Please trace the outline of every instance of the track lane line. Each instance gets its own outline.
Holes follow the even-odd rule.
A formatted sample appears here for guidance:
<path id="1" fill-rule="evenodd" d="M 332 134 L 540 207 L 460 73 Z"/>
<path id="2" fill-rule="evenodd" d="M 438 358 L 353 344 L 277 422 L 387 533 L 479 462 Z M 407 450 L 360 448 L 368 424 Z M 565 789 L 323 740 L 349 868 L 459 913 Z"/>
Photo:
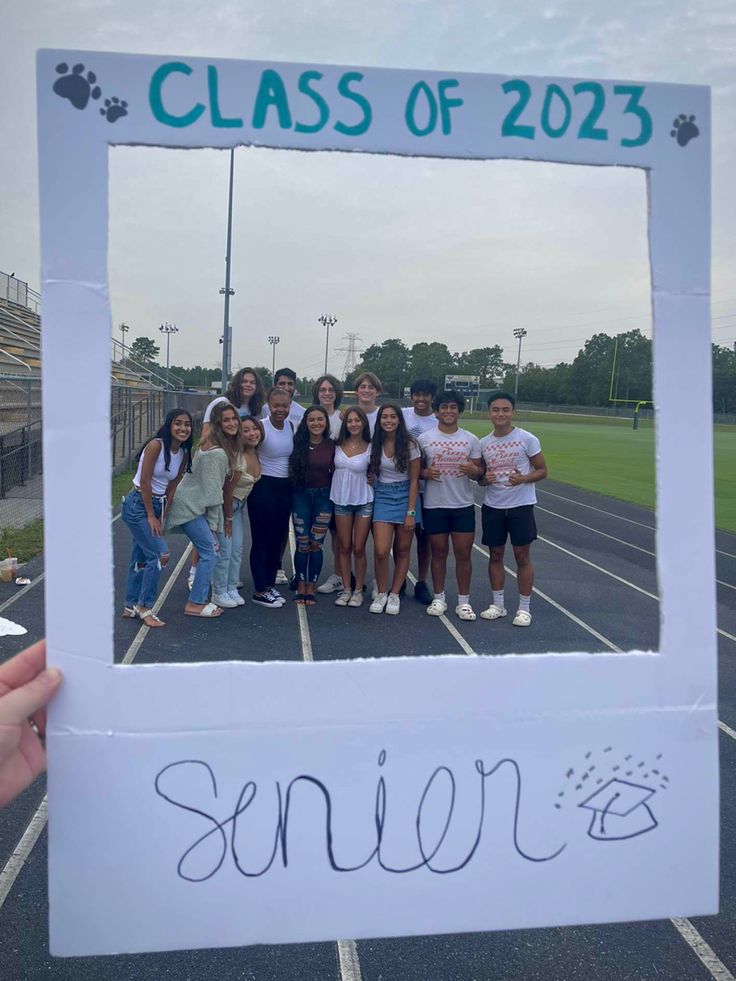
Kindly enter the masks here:
<path id="1" fill-rule="evenodd" d="M 337 940 L 336 944 L 337 962 L 340 975 L 340 981 L 362 981 L 362 974 L 355 940 Z M 314 663 L 313 650 L 306 606 L 296 604 L 296 606 L 303 660 L 308 663 Z M 292 521 L 289 525 L 289 542 L 292 567 L 295 573 L 294 555 L 296 550 L 296 541 Z"/>
<path id="2" fill-rule="evenodd" d="M 538 488 L 537 493 L 549 496 L 572 503 L 580 507 L 584 507 L 612 517 L 647 529 L 651 531 L 656 531 L 656 526 L 643 523 L 601 508 L 596 507 L 574 499 L 546 490 Z M 730 558 L 736 558 L 736 554 L 725 551 L 716 547 L 715 551 L 720 554 Z"/>
<path id="3" fill-rule="evenodd" d="M 546 513 L 606 538 L 653 557 L 656 559 L 656 552 L 649 550 L 585 524 L 569 517 L 547 509 L 536 504 L 536 510 Z M 736 585 L 731 584 L 721 580 L 715 579 L 717 584 L 736 591 Z"/>
<path id="4" fill-rule="evenodd" d="M 45 795 L 16 847 L 0 873 L 0 911 L 11 890 L 13 885 L 45 827 L 48 819 L 47 796 Z M 177 563 L 153 606 L 153 611 L 157 613 L 170 592 L 190 554 L 192 546 L 189 544 Z M 151 628 L 142 624 L 121 663 L 128 664 L 132 662 Z"/>

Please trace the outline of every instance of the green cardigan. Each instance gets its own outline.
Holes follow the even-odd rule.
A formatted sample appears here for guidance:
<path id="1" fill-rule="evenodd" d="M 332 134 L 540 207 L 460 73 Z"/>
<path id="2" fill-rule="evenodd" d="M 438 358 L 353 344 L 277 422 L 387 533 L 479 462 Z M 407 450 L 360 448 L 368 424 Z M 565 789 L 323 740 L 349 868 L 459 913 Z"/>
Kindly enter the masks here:
<path id="1" fill-rule="evenodd" d="M 230 469 L 227 455 L 223 449 L 217 447 L 210 450 L 197 452 L 194 458 L 191 473 L 185 475 L 176 490 L 173 501 L 165 516 L 164 528 L 166 532 L 174 532 L 183 531 L 181 525 L 204 514 L 210 528 L 216 532 L 222 532 L 224 527 L 223 512 L 223 486 Z"/>

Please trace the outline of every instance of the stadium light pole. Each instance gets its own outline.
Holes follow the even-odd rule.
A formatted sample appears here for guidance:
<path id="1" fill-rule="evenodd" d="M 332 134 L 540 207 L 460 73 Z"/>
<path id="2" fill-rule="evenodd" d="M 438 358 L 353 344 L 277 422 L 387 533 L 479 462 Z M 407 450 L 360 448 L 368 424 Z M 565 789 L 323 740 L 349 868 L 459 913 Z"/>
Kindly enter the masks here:
<path id="1" fill-rule="evenodd" d="M 331 327 L 337 323 L 337 318 L 330 315 L 327 316 L 323 315 L 318 318 L 318 320 L 326 330 L 325 364 L 324 373 L 327 374 L 328 368 L 329 333 Z"/>
<path id="2" fill-rule="evenodd" d="M 160 326 L 159 330 L 166 335 L 166 376 L 167 390 L 170 389 L 170 341 L 171 335 L 178 332 L 178 327 L 167 322 Z"/>
<path id="3" fill-rule="evenodd" d="M 268 339 L 272 347 L 272 386 L 275 382 L 275 356 L 276 346 L 280 341 L 280 336 L 270 335 Z"/>
<path id="4" fill-rule="evenodd" d="M 121 333 L 122 343 L 122 353 L 121 364 L 124 364 L 125 358 L 125 334 L 130 330 L 130 326 L 123 322 L 119 325 L 119 329 Z"/>
<path id="5" fill-rule="evenodd" d="M 229 321 L 229 309 L 230 297 L 236 293 L 230 286 L 232 223 L 233 187 L 234 169 L 234 148 L 231 148 L 230 155 L 228 204 L 226 250 L 225 264 L 226 268 L 225 286 L 219 290 L 220 295 L 224 295 L 224 322 L 222 343 L 223 347 L 222 360 L 221 393 L 225 392 L 230 371 L 231 353 L 231 329 Z"/>
<path id="6" fill-rule="evenodd" d="M 518 339 L 518 350 L 516 370 L 514 399 L 516 403 L 518 393 L 518 388 L 520 365 L 522 340 L 528 334 L 525 328 L 515 328 L 513 331 L 514 337 Z"/>

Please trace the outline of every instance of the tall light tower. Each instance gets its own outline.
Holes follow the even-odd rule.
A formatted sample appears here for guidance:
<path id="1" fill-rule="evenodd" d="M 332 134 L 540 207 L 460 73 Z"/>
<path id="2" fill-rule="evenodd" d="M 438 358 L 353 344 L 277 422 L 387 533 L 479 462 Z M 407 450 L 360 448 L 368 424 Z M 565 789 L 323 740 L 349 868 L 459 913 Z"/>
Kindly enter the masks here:
<path id="1" fill-rule="evenodd" d="M 326 330 L 325 364 L 324 373 L 327 375 L 328 367 L 329 336 L 330 328 L 337 323 L 337 317 L 323 315 L 318 318 L 318 320 Z"/>
<path id="2" fill-rule="evenodd" d="M 124 363 L 125 359 L 125 334 L 130 330 L 130 326 L 123 322 L 119 325 L 119 329 L 121 333 L 122 343 L 122 354 L 121 363 L 125 364 Z"/>
<path id="3" fill-rule="evenodd" d="M 522 340 L 527 334 L 526 328 L 515 328 L 513 331 L 514 337 L 518 339 L 518 350 L 516 371 L 514 399 L 516 401 L 518 393 L 518 388 L 520 365 Z"/>
<path id="4" fill-rule="evenodd" d="M 232 232 L 233 181 L 234 173 L 234 149 L 230 149 L 229 187 L 225 267 L 226 265 L 225 286 L 219 290 L 220 295 L 224 295 L 224 315 L 222 365 L 221 391 L 224 395 L 226 388 L 231 366 L 231 352 L 232 346 L 231 329 L 229 321 L 229 308 L 230 298 L 235 292 L 230 286 L 231 248 Z"/>
<path id="5" fill-rule="evenodd" d="M 280 341 L 280 336 L 271 335 L 268 339 L 272 347 L 272 386 L 275 382 L 275 356 L 276 346 Z"/>
<path id="6" fill-rule="evenodd" d="M 178 327 L 167 322 L 160 326 L 159 330 L 166 335 L 166 376 L 167 390 L 170 389 L 170 341 L 171 335 L 178 332 Z"/>

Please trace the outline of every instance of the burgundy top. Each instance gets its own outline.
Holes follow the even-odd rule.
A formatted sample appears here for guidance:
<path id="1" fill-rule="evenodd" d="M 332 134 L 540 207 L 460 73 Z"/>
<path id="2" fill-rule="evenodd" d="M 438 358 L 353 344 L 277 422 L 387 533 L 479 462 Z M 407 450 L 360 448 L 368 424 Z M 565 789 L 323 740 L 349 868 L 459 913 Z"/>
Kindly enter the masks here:
<path id="1" fill-rule="evenodd" d="M 327 439 L 313 447 L 310 445 L 308 453 L 306 478 L 305 483 L 306 488 L 326 488 L 330 487 L 333 467 L 335 444 L 332 439 Z"/>

